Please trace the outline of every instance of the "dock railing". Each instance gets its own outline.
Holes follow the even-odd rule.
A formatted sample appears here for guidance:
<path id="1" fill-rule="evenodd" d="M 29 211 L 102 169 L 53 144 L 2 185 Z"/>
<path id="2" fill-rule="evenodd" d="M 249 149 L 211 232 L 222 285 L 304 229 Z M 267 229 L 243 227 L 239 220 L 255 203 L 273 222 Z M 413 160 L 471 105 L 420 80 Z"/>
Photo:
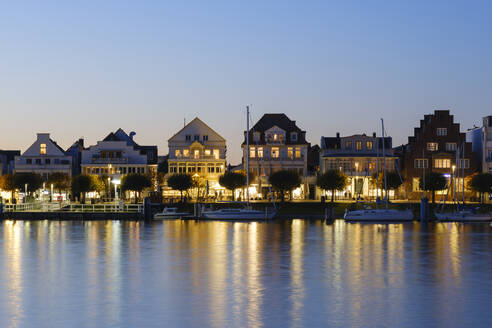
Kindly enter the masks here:
<path id="1" fill-rule="evenodd" d="M 69 200 L 61 203 L 55 202 L 39 202 L 15 204 L 3 204 L 3 212 L 27 212 L 31 211 L 36 212 L 53 212 L 57 211 L 74 212 L 119 212 L 142 213 L 144 208 L 143 204 L 108 203 L 98 204 L 84 204 L 70 203 Z"/>

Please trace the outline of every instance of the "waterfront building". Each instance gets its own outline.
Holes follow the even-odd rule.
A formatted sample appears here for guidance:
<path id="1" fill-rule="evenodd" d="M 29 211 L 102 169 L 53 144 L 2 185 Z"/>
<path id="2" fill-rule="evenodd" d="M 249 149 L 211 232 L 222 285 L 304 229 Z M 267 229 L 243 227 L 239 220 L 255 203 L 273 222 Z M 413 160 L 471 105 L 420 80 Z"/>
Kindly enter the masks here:
<path id="1" fill-rule="evenodd" d="M 384 137 L 384 146 L 385 156 L 383 159 L 383 140 L 374 133 L 372 135 L 360 134 L 342 137 L 337 132 L 335 137 L 321 137 L 320 150 L 320 173 L 322 174 L 329 170 L 341 170 L 348 178 L 348 185 L 344 191 L 338 191 L 335 196 L 339 199 L 344 199 L 361 198 L 365 199 L 370 198 L 383 197 L 383 191 L 378 189 L 372 178 L 373 174 L 377 172 L 382 173 L 384 168 L 385 160 L 387 172 L 393 171 L 398 167 L 397 158 L 394 154 L 392 148 L 392 137 Z M 388 192 L 389 197 L 395 197 L 394 191 L 390 190 Z M 326 196 L 331 197 L 331 192 L 324 191 Z"/>
<path id="2" fill-rule="evenodd" d="M 134 141 L 135 132 L 132 132 L 128 135 L 125 131 L 120 128 L 116 132 L 112 132 L 105 137 L 102 141 L 98 141 L 96 145 L 93 145 L 81 151 L 81 170 L 83 174 L 103 176 L 110 178 L 111 180 L 118 181 L 122 175 L 131 173 L 148 174 L 155 177 L 157 170 L 157 146 L 141 146 Z"/>
<path id="3" fill-rule="evenodd" d="M 0 176 L 6 174 L 12 173 L 14 170 L 14 164 L 15 158 L 16 156 L 20 156 L 20 151 L 18 150 L 0 150 Z"/>
<path id="4" fill-rule="evenodd" d="M 23 153 L 19 156 L 15 156 L 14 167 L 14 172 L 30 172 L 37 173 L 43 176 L 46 181 L 50 174 L 56 172 L 62 172 L 71 175 L 72 169 L 72 157 L 66 154 L 64 150 L 54 141 L 50 137 L 50 133 L 38 133 L 36 141 Z"/>
<path id="5" fill-rule="evenodd" d="M 466 137 L 465 133 L 460 132 L 460 124 L 454 122 L 454 117 L 450 114 L 449 110 L 437 110 L 432 114 L 425 115 L 419 127 L 414 128 L 414 135 L 408 138 L 408 144 L 401 148 L 401 155 L 403 159 L 402 173 L 404 177 L 407 190 L 411 199 L 419 199 L 422 195 L 419 185 L 420 181 L 425 171 L 430 171 L 442 173 L 449 181 L 459 168 L 461 177 L 464 168 L 465 180 L 472 174 L 477 171 L 477 165 L 476 154 L 472 151 L 472 142 L 466 142 Z M 457 187 L 456 191 L 462 192 L 463 181 L 461 179 L 455 179 Z M 456 162 L 456 153 L 464 145 L 464 158 L 461 150 L 460 159 Z M 445 190 L 435 193 L 438 194 L 446 194 Z M 465 192 L 467 191 L 465 182 Z"/>
<path id="6" fill-rule="evenodd" d="M 169 155 L 167 160 L 168 164 L 168 171 L 166 178 L 173 174 L 180 173 L 186 173 L 192 175 L 203 191 L 202 195 L 210 197 L 220 197 L 224 194 L 225 190 L 218 182 L 220 176 L 224 173 L 226 165 L 226 140 L 210 127 L 197 117 L 196 117 L 175 134 L 168 141 Z M 166 186 L 163 191 L 164 197 L 174 197 L 180 194 Z"/>
<path id="7" fill-rule="evenodd" d="M 482 126 L 476 127 L 467 131 L 466 136 L 467 142 L 472 142 L 472 149 L 474 153 L 475 151 L 479 171 L 486 173 L 492 173 L 492 116 L 487 116 L 482 118 Z"/>
<path id="8" fill-rule="evenodd" d="M 76 176 L 77 175 L 81 174 L 82 151 L 85 150 L 84 145 L 84 139 L 80 138 L 71 146 L 66 150 L 66 154 L 71 156 L 72 158 L 72 175 Z"/>
<path id="9" fill-rule="evenodd" d="M 306 140 L 306 131 L 302 130 L 297 126 L 295 121 L 289 119 L 284 113 L 279 114 L 266 114 L 249 130 L 249 150 L 246 146 L 246 130 L 244 134 L 245 139 L 242 145 L 243 153 L 243 166 L 245 166 L 246 152 L 249 152 L 249 169 L 254 179 L 250 182 L 250 196 L 253 198 L 264 198 L 268 193 L 268 177 L 273 173 L 280 170 L 292 170 L 297 172 L 302 178 L 302 182 L 301 186 L 293 191 L 293 199 L 305 199 L 309 197 L 309 190 L 314 190 L 313 179 L 309 179 L 308 168 L 308 150 L 310 145 Z"/>

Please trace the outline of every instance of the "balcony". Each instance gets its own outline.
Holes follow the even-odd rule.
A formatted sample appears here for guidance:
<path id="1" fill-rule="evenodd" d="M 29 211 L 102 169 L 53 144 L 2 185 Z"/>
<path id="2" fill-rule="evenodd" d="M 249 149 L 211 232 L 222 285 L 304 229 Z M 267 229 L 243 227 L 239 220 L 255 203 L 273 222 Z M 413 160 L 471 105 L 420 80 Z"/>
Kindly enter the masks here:
<path id="1" fill-rule="evenodd" d="M 192 156 L 194 155 L 190 155 L 186 156 L 182 155 L 181 156 L 177 156 L 171 159 L 174 160 L 181 160 L 200 161 L 209 161 L 214 160 L 218 161 L 223 160 L 225 159 L 218 158 L 213 155 L 201 155 L 198 157 Z"/>
<path id="2" fill-rule="evenodd" d="M 128 162 L 128 158 L 104 158 L 96 156 L 93 156 L 91 162 L 94 164 L 127 164 Z"/>

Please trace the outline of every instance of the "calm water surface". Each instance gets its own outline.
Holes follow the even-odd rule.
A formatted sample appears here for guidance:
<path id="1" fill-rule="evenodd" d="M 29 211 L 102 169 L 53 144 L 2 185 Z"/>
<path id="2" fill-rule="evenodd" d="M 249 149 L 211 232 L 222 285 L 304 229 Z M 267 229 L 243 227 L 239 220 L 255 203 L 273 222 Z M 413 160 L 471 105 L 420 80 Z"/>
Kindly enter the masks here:
<path id="1" fill-rule="evenodd" d="M 312 221 L 293 220 L 270 223 L 244 223 L 173 221 L 148 223 L 111 221 L 89 222 L 7 221 L 0 223 L 0 327 L 327 327 L 492 327 L 492 228 L 485 224 L 435 224 L 424 227 L 417 223 L 394 225 L 347 224 L 338 220 L 333 226 Z"/>

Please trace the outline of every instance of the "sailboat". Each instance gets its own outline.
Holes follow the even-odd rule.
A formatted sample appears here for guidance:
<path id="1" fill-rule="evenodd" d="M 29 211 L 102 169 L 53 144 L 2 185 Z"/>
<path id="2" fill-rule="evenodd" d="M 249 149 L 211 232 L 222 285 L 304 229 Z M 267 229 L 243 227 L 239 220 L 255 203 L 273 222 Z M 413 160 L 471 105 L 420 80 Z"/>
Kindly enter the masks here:
<path id="1" fill-rule="evenodd" d="M 216 210 L 210 210 L 202 212 L 202 218 L 206 219 L 225 220 L 265 220 L 272 219 L 276 214 L 276 208 L 269 210 L 267 206 L 264 211 L 255 210 L 250 208 L 249 189 L 249 158 L 250 154 L 249 149 L 249 105 L 245 108 L 247 109 L 246 138 L 246 177 L 247 183 L 246 190 L 246 196 L 247 200 L 245 208 L 224 208 Z"/>
<path id="2" fill-rule="evenodd" d="M 465 207 L 464 184 L 464 161 L 465 145 L 463 142 L 462 147 L 462 162 L 461 166 L 462 170 L 462 202 L 460 205 L 459 198 L 459 191 L 457 194 L 455 190 L 455 195 L 457 206 L 457 210 L 452 212 L 444 213 L 444 206 L 452 184 L 454 185 L 456 190 L 459 183 L 457 178 L 459 178 L 459 170 L 460 168 L 458 164 L 449 184 L 448 189 L 441 208 L 441 212 L 436 212 L 434 213 L 436 217 L 439 221 L 456 222 L 485 222 L 492 221 L 492 217 L 491 213 L 478 213 L 475 208 Z M 456 164 L 460 163 L 460 151 L 458 148 L 456 155 Z"/>
<path id="3" fill-rule="evenodd" d="M 379 222 L 413 221 L 413 213 L 410 209 L 404 210 L 392 209 L 388 209 L 388 196 L 386 176 L 386 168 L 385 145 L 385 137 L 384 122 L 381 118 L 382 128 L 382 142 L 383 160 L 384 170 L 383 168 L 385 191 L 385 209 L 373 209 L 368 207 L 360 210 L 346 210 L 344 217 L 345 221 L 356 221 Z"/>

